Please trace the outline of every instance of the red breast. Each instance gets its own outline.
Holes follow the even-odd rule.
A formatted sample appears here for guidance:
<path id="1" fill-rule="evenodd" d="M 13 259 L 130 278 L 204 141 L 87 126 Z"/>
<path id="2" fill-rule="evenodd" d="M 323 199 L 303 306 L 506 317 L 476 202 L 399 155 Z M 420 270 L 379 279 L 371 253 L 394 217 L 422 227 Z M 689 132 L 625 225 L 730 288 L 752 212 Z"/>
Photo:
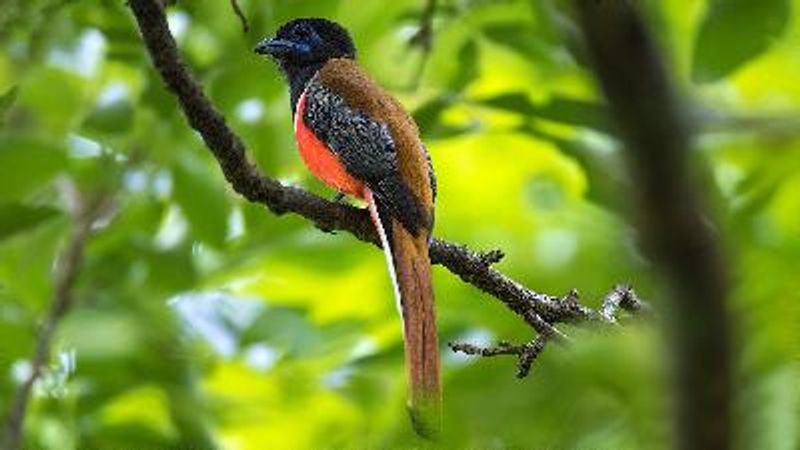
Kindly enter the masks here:
<path id="1" fill-rule="evenodd" d="M 306 166 L 316 177 L 329 186 L 341 192 L 363 199 L 365 195 L 365 186 L 363 182 L 355 178 L 348 173 L 336 154 L 323 142 L 316 137 L 311 129 L 307 127 L 303 120 L 306 103 L 306 93 L 304 92 L 298 100 L 294 121 L 295 135 L 300 154 Z"/>

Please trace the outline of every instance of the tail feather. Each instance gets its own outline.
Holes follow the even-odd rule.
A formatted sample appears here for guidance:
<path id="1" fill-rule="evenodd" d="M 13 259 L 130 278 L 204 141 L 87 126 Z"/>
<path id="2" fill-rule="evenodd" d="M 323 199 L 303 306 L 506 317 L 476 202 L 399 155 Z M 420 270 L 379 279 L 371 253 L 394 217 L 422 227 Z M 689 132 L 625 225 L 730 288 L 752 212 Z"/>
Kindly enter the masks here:
<path id="1" fill-rule="evenodd" d="M 415 430 L 424 437 L 435 438 L 439 433 L 441 426 L 441 396 L 440 365 L 433 293 L 431 268 L 428 252 L 428 235 L 424 232 L 415 237 L 405 229 L 400 222 L 393 219 L 382 221 L 378 213 L 378 208 L 370 193 L 367 198 L 371 215 L 380 235 L 396 294 L 403 323 L 406 363 L 409 385 L 409 409 Z"/>

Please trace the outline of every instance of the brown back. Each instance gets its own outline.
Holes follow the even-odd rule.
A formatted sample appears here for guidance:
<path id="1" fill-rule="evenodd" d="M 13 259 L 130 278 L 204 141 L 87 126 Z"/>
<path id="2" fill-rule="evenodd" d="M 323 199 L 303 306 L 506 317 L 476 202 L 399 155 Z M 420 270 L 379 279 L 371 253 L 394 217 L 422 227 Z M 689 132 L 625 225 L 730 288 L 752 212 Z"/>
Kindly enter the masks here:
<path id="1" fill-rule="evenodd" d="M 430 210 L 433 205 L 433 193 L 428 172 L 428 164 L 424 148 L 419 138 L 419 131 L 413 120 L 396 99 L 384 91 L 353 59 L 330 59 L 319 72 L 321 83 L 342 97 L 351 108 L 358 110 L 375 120 L 384 123 L 388 126 L 395 144 L 398 157 L 398 164 L 401 176 L 423 204 L 424 208 Z"/>

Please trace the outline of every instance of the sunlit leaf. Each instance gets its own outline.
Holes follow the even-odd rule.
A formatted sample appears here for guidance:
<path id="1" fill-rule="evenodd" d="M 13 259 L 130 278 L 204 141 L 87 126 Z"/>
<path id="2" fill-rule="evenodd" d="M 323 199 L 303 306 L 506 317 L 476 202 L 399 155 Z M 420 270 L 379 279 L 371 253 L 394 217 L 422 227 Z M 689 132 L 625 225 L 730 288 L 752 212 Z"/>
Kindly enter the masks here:
<path id="1" fill-rule="evenodd" d="M 63 146 L 39 139 L 28 137 L 6 137 L 0 136 L 0 165 L 3 169 L 3 176 L 0 176 L 0 201 L 6 201 L 18 199 L 36 190 L 41 189 L 57 174 L 67 168 L 67 158 Z"/>
<path id="2" fill-rule="evenodd" d="M 790 17 L 790 0 L 764 0 L 760 1 L 742 0 L 713 0 L 709 5 L 696 37 L 692 68 L 692 77 L 694 81 L 701 82 L 717 81 L 767 50 L 785 29 Z"/>
<path id="3" fill-rule="evenodd" d="M 452 99 L 444 96 L 439 96 L 425 103 L 413 112 L 413 116 L 416 123 L 423 132 L 433 127 L 435 123 L 439 120 L 443 112 L 452 105 L 453 101 Z"/>
<path id="4" fill-rule="evenodd" d="M 552 143 L 565 155 L 572 158 L 579 163 L 588 180 L 588 191 L 585 196 L 587 200 L 619 213 L 628 214 L 629 201 L 624 194 L 630 187 L 630 182 L 624 170 L 620 167 L 622 162 L 619 154 L 609 152 L 601 148 L 594 148 L 586 143 L 557 136 L 533 125 L 526 125 L 519 130 L 537 139 L 541 139 Z"/>
<path id="5" fill-rule="evenodd" d="M 83 87 L 77 75 L 73 74 L 61 69 L 40 67 L 36 69 L 21 87 L 15 106 L 33 115 L 35 126 L 53 136 L 64 136 L 80 118 L 83 107 Z"/>
<path id="6" fill-rule="evenodd" d="M 429 138 L 434 139 L 442 139 L 459 135 L 470 131 L 472 127 L 466 126 L 459 127 L 443 123 L 442 118 L 443 113 L 458 100 L 450 96 L 439 96 L 425 103 L 414 111 L 413 115 L 422 135 L 423 139 Z"/>
<path id="7" fill-rule="evenodd" d="M 118 425 L 128 423 L 134 423 L 148 428 L 154 432 L 163 436 L 174 438 L 176 433 L 173 425 L 170 421 L 168 400 L 163 391 L 154 386 L 140 386 L 110 400 L 107 405 L 101 412 L 102 420 L 106 425 Z"/>

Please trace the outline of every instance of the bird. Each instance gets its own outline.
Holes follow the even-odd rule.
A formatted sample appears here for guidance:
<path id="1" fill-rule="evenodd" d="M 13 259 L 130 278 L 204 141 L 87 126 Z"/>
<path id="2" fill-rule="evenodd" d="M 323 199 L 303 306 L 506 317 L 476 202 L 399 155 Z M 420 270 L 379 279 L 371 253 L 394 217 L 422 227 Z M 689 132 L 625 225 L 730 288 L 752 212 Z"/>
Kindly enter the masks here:
<path id="1" fill-rule="evenodd" d="M 416 123 L 397 100 L 380 87 L 356 61 L 356 48 L 348 30 L 334 21 L 322 18 L 297 18 L 282 24 L 274 36 L 260 40 L 254 51 L 275 61 L 288 84 L 295 137 L 302 160 L 313 175 L 342 195 L 348 195 L 365 201 L 383 248 L 403 325 L 405 360 L 408 382 L 408 408 L 414 430 L 423 437 L 436 439 L 441 431 L 442 393 L 438 342 L 429 247 L 434 220 L 436 180 L 430 156 L 420 137 Z"/>

